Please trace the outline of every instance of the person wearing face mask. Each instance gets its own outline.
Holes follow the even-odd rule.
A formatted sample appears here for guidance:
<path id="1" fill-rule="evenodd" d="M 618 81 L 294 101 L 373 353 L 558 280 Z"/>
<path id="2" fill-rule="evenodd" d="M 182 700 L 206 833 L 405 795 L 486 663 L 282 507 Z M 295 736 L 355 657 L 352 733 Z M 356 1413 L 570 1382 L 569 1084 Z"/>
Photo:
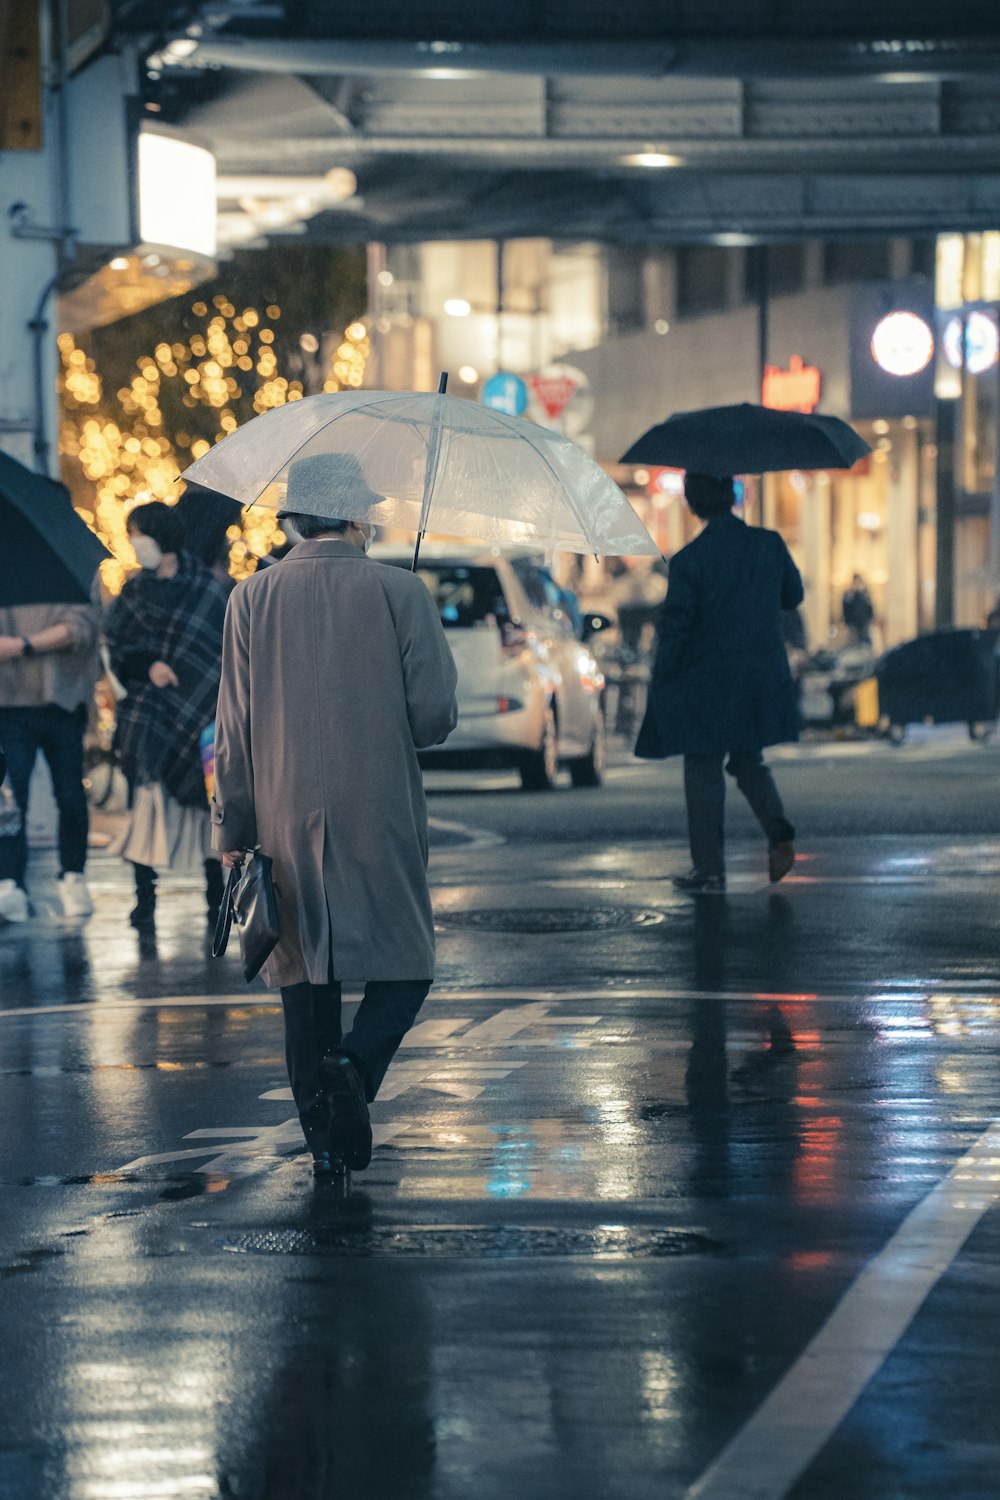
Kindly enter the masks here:
<path id="1" fill-rule="evenodd" d="M 173 508 L 158 501 L 136 507 L 128 517 L 128 534 L 141 571 L 127 581 L 109 613 L 104 630 L 111 668 L 127 691 L 117 713 L 115 748 L 130 788 L 130 823 L 114 850 L 134 866 L 136 902 L 129 919 L 139 930 L 152 924 L 155 912 L 157 871 L 204 874 L 209 921 L 214 923 L 222 899 L 224 879 L 219 861 L 211 852 L 209 812 L 201 754 L 201 734 L 213 722 L 221 668 L 222 636 L 228 589 L 201 560 L 183 549 L 181 523 Z"/>
<path id="2" fill-rule="evenodd" d="M 238 584 L 229 601 L 217 719 L 212 838 L 228 865 L 256 846 L 272 860 L 279 919 L 279 941 L 261 971 L 266 984 L 281 991 L 289 1080 L 317 1178 L 368 1166 L 373 1139 L 367 1107 L 431 986 L 434 967 L 434 934 L 427 875 L 427 813 L 416 750 L 445 741 L 456 724 L 456 668 L 433 599 L 417 575 L 367 558 L 372 526 L 342 517 L 362 516 L 381 503 L 350 454 L 306 456 L 291 466 L 281 524 L 286 536 L 299 538 L 285 559 Z M 341 984 L 363 983 L 364 995 L 348 1034 L 341 1028 Z"/>

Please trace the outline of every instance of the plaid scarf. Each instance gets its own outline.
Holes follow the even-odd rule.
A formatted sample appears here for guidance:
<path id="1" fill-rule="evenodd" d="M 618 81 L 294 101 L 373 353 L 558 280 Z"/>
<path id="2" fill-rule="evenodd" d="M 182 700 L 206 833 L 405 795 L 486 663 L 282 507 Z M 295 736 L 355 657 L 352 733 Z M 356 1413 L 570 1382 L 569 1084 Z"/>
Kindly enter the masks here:
<path id="1" fill-rule="evenodd" d="M 146 570 L 128 581 L 109 612 L 105 631 L 112 667 L 130 686 L 129 694 L 118 706 L 114 744 L 124 771 L 133 786 L 160 781 L 177 801 L 185 805 L 207 805 L 199 742 L 202 730 L 214 719 L 220 679 L 223 627 L 229 591 L 191 554 L 180 552 L 175 576 L 165 580 Z M 177 687 L 156 688 L 147 678 L 148 665 L 159 659 L 171 667 L 180 682 Z M 148 656 L 141 687 L 127 664 Z"/>

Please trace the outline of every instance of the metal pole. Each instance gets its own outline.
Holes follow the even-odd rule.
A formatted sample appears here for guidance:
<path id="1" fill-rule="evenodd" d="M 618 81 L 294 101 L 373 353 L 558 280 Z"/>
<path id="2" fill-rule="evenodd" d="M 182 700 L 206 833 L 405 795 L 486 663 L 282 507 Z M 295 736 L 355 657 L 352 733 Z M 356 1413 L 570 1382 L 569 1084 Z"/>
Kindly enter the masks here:
<path id="1" fill-rule="evenodd" d="M 503 370 L 502 353 L 502 341 L 505 288 L 504 280 L 505 274 L 505 244 L 503 240 L 498 240 L 496 246 L 496 362 L 497 373 Z"/>
<path id="2" fill-rule="evenodd" d="M 769 258 L 767 244 L 755 246 L 757 307 L 758 357 L 758 374 L 757 389 L 754 398 L 755 402 L 761 402 L 766 368 L 768 363 L 770 286 L 769 281 Z"/>
<path id="3" fill-rule="evenodd" d="M 765 373 L 768 362 L 770 293 L 768 245 L 760 244 L 754 249 L 756 276 L 758 352 L 758 369 L 757 388 L 753 398 L 756 403 L 762 402 Z M 766 475 L 760 474 L 759 479 L 758 494 L 759 511 L 758 522 L 762 527 L 765 523 L 765 503 Z"/>
<path id="4" fill-rule="evenodd" d="M 936 563 L 935 624 L 937 629 L 951 628 L 954 621 L 954 558 L 956 495 L 955 472 L 957 415 L 959 402 L 938 398 L 935 403 L 936 433 Z M 963 391 L 962 401 L 970 399 L 970 393 Z"/>

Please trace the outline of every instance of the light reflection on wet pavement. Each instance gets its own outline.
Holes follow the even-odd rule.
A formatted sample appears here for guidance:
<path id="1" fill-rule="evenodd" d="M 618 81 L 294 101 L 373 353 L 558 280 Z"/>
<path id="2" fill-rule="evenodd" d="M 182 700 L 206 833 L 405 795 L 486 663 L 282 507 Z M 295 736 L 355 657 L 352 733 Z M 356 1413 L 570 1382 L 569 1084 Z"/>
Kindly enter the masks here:
<path id="1" fill-rule="evenodd" d="M 768 1397 L 910 1214 L 982 1138 L 996 1116 L 1000 987 L 994 938 L 998 852 L 981 838 L 816 839 L 796 885 L 769 891 L 748 846 L 736 847 L 727 899 L 679 900 L 663 877 L 682 857 L 648 842 L 555 842 L 441 846 L 433 863 L 441 977 L 375 1108 L 377 1155 L 344 1206 L 312 1188 L 287 1093 L 276 997 L 242 989 L 234 960 L 210 962 L 196 888 L 164 886 L 155 945 L 126 928 L 129 892 L 111 860 L 94 859 L 98 914 L 82 931 L 57 923 L 46 908 L 25 927 L 0 931 L 0 1079 L 8 1128 L 0 1144 L 0 1264 L 7 1345 L 0 1376 L 0 1498 L 131 1500 L 159 1496 L 310 1500 L 357 1493 L 369 1500 L 571 1500 L 683 1497 Z M 811 1500 L 997 1495 L 1000 1429 L 989 1376 L 999 1336 L 997 1165 L 975 1179 L 983 1212 L 844 1421 L 819 1438 L 801 1477 L 732 1493 Z"/>

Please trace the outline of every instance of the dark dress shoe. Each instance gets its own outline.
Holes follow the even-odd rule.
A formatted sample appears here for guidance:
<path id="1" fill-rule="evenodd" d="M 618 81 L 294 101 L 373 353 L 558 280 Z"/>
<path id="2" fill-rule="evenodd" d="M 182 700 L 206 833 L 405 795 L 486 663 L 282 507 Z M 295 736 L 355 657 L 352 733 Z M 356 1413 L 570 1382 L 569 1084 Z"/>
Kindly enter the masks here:
<path id="1" fill-rule="evenodd" d="M 329 1102 L 330 1110 L 329 1128 L 332 1153 L 340 1156 L 348 1169 L 363 1170 L 370 1164 L 372 1152 L 372 1132 L 365 1092 L 360 1075 L 351 1058 L 346 1053 L 330 1053 L 323 1061 L 320 1069 L 325 1094 Z"/>
<path id="2" fill-rule="evenodd" d="M 796 856 L 794 846 L 791 841 L 783 841 L 771 846 L 769 850 L 769 878 L 772 883 L 777 883 L 790 872 L 794 865 Z"/>
<path id="3" fill-rule="evenodd" d="M 726 890 L 726 876 L 704 875 L 694 869 L 686 875 L 672 877 L 672 883 L 677 890 L 689 894 L 724 894 Z"/>
<path id="4" fill-rule="evenodd" d="M 138 930 L 147 929 L 153 925 L 155 918 L 156 899 L 155 894 L 140 893 L 136 904 L 129 914 L 129 923 Z"/>

